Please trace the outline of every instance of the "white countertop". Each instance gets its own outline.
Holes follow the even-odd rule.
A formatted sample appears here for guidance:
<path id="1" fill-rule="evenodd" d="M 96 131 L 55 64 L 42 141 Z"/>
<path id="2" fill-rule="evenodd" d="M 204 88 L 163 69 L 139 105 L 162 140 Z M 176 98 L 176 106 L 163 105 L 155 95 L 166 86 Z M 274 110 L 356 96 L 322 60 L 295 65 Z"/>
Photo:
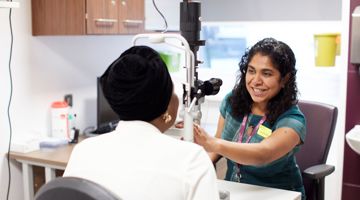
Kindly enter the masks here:
<path id="1" fill-rule="evenodd" d="M 230 199 L 243 200 L 255 200 L 259 199 L 264 200 L 300 200 L 301 198 L 301 193 L 292 191 L 272 188 L 266 187 L 257 186 L 248 184 L 239 183 L 226 181 L 224 180 L 218 180 L 218 186 L 219 190 L 223 190 L 231 192 L 230 193 Z"/>

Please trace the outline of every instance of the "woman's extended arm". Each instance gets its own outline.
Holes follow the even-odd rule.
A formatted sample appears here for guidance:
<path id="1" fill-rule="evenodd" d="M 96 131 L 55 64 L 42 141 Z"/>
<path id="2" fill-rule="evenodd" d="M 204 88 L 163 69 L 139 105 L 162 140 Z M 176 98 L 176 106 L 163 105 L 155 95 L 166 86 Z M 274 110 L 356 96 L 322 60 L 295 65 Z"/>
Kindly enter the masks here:
<path id="1" fill-rule="evenodd" d="M 196 125 L 194 132 L 195 142 L 204 147 L 208 152 L 212 152 L 216 154 L 219 154 L 232 160 L 238 163 L 248 165 L 262 165 L 273 161 L 283 156 L 287 153 L 291 151 L 296 145 L 300 143 L 300 138 L 296 132 L 291 128 L 284 127 L 275 130 L 270 137 L 266 138 L 262 142 L 258 143 L 240 143 L 228 141 L 215 137 L 211 137 L 200 127 Z"/>

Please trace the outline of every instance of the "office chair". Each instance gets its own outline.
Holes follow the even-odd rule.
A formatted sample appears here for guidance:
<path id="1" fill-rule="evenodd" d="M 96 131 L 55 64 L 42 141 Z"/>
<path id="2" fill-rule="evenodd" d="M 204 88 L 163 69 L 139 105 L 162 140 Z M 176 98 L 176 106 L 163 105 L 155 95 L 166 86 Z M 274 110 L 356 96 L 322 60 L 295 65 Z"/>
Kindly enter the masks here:
<path id="1" fill-rule="evenodd" d="M 100 185 L 91 181 L 85 179 L 74 177 L 59 177 L 42 186 L 36 194 L 35 196 L 35 200 L 121 200 L 117 196 L 106 189 Z"/>
<path id="2" fill-rule="evenodd" d="M 302 173 L 307 200 L 324 200 L 324 195 L 325 177 L 330 174 L 335 170 L 334 166 L 325 164 L 327 159 L 333 136 L 336 124 L 338 111 L 337 107 L 317 102 L 305 101 L 300 100 L 298 104 L 306 118 L 307 126 L 306 124 L 307 132 L 305 142 L 301 147 L 300 151 L 296 155 L 296 159 Z"/>

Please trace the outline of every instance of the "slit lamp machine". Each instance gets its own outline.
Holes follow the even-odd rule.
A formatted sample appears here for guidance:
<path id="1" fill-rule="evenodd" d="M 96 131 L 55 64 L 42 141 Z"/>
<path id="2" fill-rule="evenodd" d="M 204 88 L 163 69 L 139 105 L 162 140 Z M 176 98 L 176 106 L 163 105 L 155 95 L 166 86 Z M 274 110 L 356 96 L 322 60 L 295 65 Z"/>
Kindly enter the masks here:
<path id="1" fill-rule="evenodd" d="M 186 81 L 183 85 L 183 94 L 182 98 L 183 110 L 180 111 L 180 115 L 183 119 L 184 127 L 181 134 L 185 141 L 193 141 L 193 122 L 200 124 L 201 116 L 201 108 L 200 104 L 204 102 L 205 95 L 216 95 L 219 91 L 222 84 L 222 80 L 217 78 L 212 78 L 206 81 L 202 81 L 198 79 L 198 73 L 197 71 L 198 65 L 202 62 L 197 60 L 197 52 L 200 46 L 205 46 L 205 40 L 200 40 L 201 22 L 201 6 L 200 2 L 192 2 L 185 0 L 180 3 L 180 34 L 176 33 L 152 33 L 135 35 L 132 41 L 133 45 L 136 45 L 137 41 L 141 39 L 147 39 L 149 43 L 157 44 L 164 43 L 170 46 L 174 47 L 183 51 L 185 56 Z"/>

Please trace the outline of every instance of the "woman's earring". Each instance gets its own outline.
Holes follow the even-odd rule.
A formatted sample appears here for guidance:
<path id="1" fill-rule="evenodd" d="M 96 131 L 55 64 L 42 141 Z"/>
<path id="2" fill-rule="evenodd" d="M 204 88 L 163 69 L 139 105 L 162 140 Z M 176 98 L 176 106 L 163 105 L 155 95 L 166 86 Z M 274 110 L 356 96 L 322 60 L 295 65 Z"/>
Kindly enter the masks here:
<path id="1" fill-rule="evenodd" d="M 165 123 L 169 123 L 172 119 L 171 115 L 170 114 L 169 115 L 167 111 L 164 115 L 163 113 L 163 121 L 164 119 Z"/>

